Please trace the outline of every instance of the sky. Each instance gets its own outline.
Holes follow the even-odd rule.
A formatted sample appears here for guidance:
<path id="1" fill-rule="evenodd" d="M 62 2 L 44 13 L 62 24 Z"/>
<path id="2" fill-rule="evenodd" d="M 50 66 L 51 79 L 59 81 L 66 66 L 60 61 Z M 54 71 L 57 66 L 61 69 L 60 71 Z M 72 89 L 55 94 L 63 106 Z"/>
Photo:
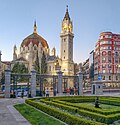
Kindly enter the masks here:
<path id="1" fill-rule="evenodd" d="M 120 0 L 0 0 L 0 49 L 2 52 L 2 61 L 11 61 L 13 57 L 13 47 L 15 44 L 19 48 L 22 41 L 28 36 L 33 33 L 33 25 L 35 20 L 36 20 L 37 26 L 37 30 L 38 34 L 44 38 L 48 43 L 51 50 L 54 47 L 56 47 L 57 53 L 57 55 L 60 55 L 60 36 L 62 20 L 63 20 L 66 10 L 66 5 L 68 5 L 68 9 L 70 17 L 73 22 L 73 34 L 74 32 L 73 48 L 74 52 L 73 53 L 74 62 L 77 63 L 84 62 L 88 57 L 89 59 L 89 53 L 93 50 L 95 49 L 95 45 L 98 39 L 101 32 L 109 31 L 120 35 Z"/>

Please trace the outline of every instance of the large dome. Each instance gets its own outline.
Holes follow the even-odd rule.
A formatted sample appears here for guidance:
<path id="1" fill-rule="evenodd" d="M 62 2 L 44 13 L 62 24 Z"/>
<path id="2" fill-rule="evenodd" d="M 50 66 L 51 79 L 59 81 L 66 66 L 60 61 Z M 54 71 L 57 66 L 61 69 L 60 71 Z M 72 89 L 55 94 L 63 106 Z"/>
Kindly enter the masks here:
<path id="1" fill-rule="evenodd" d="M 31 42 L 34 46 L 36 43 L 37 47 L 40 41 L 42 45 L 42 46 L 48 48 L 49 48 L 49 47 L 46 40 L 36 33 L 34 33 L 25 38 L 21 44 L 21 47 L 25 46 L 25 47 L 29 45 Z"/>
<path id="2" fill-rule="evenodd" d="M 39 35 L 37 33 L 36 28 L 37 30 L 36 22 L 35 20 L 34 26 L 34 30 L 33 34 L 32 34 L 25 38 L 21 44 L 21 47 L 24 47 L 25 45 L 25 47 L 29 45 L 31 42 L 33 45 L 37 45 L 38 47 L 38 45 L 41 41 L 41 43 L 44 48 L 49 48 L 49 47 L 46 40 Z"/>

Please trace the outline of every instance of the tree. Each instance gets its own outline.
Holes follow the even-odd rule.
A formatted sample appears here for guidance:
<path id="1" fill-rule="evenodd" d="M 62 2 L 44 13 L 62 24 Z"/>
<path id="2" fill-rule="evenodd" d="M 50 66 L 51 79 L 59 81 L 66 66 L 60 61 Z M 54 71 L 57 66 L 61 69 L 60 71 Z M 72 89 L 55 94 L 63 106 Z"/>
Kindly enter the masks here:
<path id="1" fill-rule="evenodd" d="M 5 82 L 5 72 L 2 71 L 1 80 L 1 84 L 4 84 Z"/>
<path id="2" fill-rule="evenodd" d="M 35 70 L 36 70 L 39 75 L 40 73 L 40 66 L 39 62 L 38 51 L 37 51 L 36 55 L 35 66 Z"/>
<path id="3" fill-rule="evenodd" d="M 23 63 L 21 65 L 19 62 L 15 64 L 12 69 L 12 73 L 18 73 L 19 74 L 28 73 L 28 67 L 27 69 Z"/>
<path id="4" fill-rule="evenodd" d="M 21 74 L 28 73 L 28 67 L 27 69 L 23 63 L 21 65 L 19 62 L 15 64 L 12 69 L 12 73 L 16 73 Z M 24 76 L 21 76 L 18 81 L 21 81 L 19 82 L 24 81 L 28 81 L 28 78 Z"/>
<path id="5" fill-rule="evenodd" d="M 41 63 L 41 74 L 45 74 L 47 71 L 47 66 L 46 57 L 44 53 L 44 51 L 42 56 Z"/>

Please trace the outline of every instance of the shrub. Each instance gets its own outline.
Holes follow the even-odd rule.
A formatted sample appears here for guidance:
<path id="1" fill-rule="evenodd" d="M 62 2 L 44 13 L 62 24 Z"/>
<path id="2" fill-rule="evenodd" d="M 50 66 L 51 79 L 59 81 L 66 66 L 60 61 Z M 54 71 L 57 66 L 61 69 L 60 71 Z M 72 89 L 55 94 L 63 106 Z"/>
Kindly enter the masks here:
<path id="1" fill-rule="evenodd" d="M 65 112 L 55 109 L 39 103 L 37 102 L 35 102 L 31 100 L 26 100 L 26 103 L 31 105 L 37 108 L 38 109 L 42 110 L 42 111 L 47 113 L 48 114 L 53 116 L 70 125 L 105 125 L 105 124 L 92 121 L 83 119 L 77 116 L 74 116 Z"/>

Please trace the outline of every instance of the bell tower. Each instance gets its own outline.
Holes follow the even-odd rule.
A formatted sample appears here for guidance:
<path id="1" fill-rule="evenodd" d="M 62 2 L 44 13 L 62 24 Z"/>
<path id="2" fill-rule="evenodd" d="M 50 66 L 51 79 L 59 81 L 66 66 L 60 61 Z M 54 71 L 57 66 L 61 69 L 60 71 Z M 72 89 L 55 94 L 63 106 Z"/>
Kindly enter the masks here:
<path id="1" fill-rule="evenodd" d="M 73 55 L 73 40 L 74 36 L 73 31 L 73 25 L 69 15 L 68 8 L 68 6 L 67 6 L 65 15 L 63 20 L 62 23 L 60 36 L 61 40 L 61 50 L 60 55 L 61 53 L 60 57 L 62 60 L 62 70 L 64 73 L 64 74 L 68 75 L 72 75 L 74 74 L 74 70 Z"/>

